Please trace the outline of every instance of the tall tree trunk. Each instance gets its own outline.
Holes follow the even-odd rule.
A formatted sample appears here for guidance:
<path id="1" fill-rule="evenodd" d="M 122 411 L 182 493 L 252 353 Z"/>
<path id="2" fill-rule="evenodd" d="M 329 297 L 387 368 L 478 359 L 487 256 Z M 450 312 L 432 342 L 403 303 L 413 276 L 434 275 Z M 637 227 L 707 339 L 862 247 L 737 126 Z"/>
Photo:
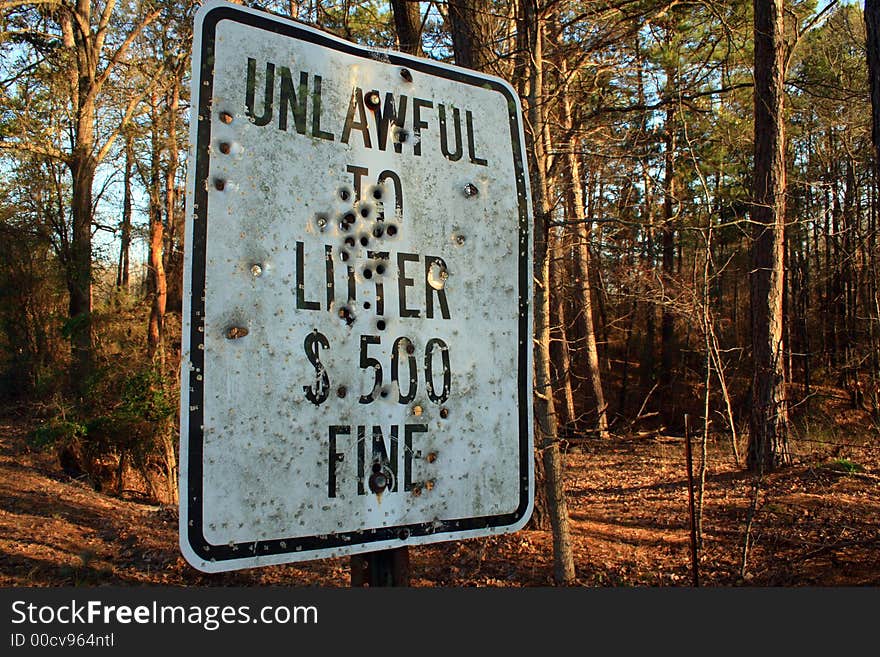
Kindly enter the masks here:
<path id="1" fill-rule="evenodd" d="M 675 92 L 676 71 L 671 65 L 665 68 L 667 104 L 665 118 L 664 189 L 663 220 L 661 232 L 662 266 L 664 284 L 667 289 L 672 289 L 675 270 L 675 220 L 676 178 L 675 174 L 677 141 L 676 136 L 675 106 L 672 97 Z M 662 414 L 667 427 L 677 422 L 676 395 L 672 389 L 675 347 L 676 347 L 674 317 L 673 310 L 665 299 L 661 309 L 661 334 L 660 367 L 658 381 L 662 400 Z M 671 40 L 671 28 L 667 28 L 667 40 Z"/>
<path id="2" fill-rule="evenodd" d="M 583 315 L 586 358 L 592 393 L 596 408 L 596 430 L 599 437 L 606 440 L 609 436 L 606 403 L 602 385 L 599 359 L 594 324 L 591 281 L 590 230 L 584 202 L 579 158 L 575 148 L 577 142 L 573 135 L 574 131 L 570 94 L 567 88 L 562 94 L 563 129 L 571 136 L 569 146 L 566 150 L 566 163 L 564 174 L 564 185 L 568 192 L 566 198 L 569 208 L 569 217 L 573 221 L 577 244 L 577 264 L 580 283 L 578 287 L 578 297 Z M 567 68 L 564 59 L 560 63 L 562 77 L 566 78 Z"/>
<path id="3" fill-rule="evenodd" d="M 121 226 L 120 254 L 117 275 L 117 289 L 128 292 L 130 281 L 130 258 L 132 199 L 131 178 L 133 174 L 133 147 L 131 137 L 127 135 L 125 147 L 123 210 Z"/>
<path id="4" fill-rule="evenodd" d="M 149 229 L 150 233 L 149 250 L 149 272 L 151 283 L 152 301 L 148 329 L 148 357 L 153 358 L 158 357 L 162 362 L 164 355 L 161 347 L 162 342 L 167 294 L 167 286 L 163 258 L 164 235 L 163 212 L 161 197 L 161 184 L 160 161 L 158 98 L 154 93 L 151 100 L 153 121 L 151 136 L 151 151 Z"/>
<path id="5" fill-rule="evenodd" d="M 535 404 L 536 436 L 544 467 L 545 484 L 554 546 L 554 578 L 559 584 L 574 581 L 575 574 L 569 528 L 569 520 L 563 484 L 562 460 L 558 444 L 558 425 L 551 387 L 549 342 L 550 294 L 550 275 L 548 244 L 548 224 L 551 208 L 547 192 L 547 160 L 542 133 L 544 124 L 543 107 L 543 28 L 539 11 L 535 0 L 523 0 L 523 16 L 524 26 L 528 33 L 529 51 L 534 59 L 531 67 L 528 102 L 531 149 L 534 164 L 532 183 L 535 219 L 534 236 L 535 297 L 534 306 L 536 343 L 534 349 L 536 398 Z"/>
<path id="6" fill-rule="evenodd" d="M 401 51 L 412 55 L 423 56 L 421 40 L 421 15 L 418 1 L 410 0 L 391 0 L 391 5 L 394 17 L 396 32 L 398 40 L 398 46 Z"/>
<path id="7" fill-rule="evenodd" d="M 479 0 L 448 0 L 448 14 L 453 44 L 453 50 L 456 64 L 463 67 L 486 71 L 494 59 L 492 47 L 492 22 L 486 3 Z"/>
<path id="8" fill-rule="evenodd" d="M 751 211 L 753 226 L 750 285 L 751 289 L 753 372 L 749 443 L 747 463 L 751 470 L 768 471 L 789 460 L 787 437 L 788 421 L 783 363 L 782 299 L 783 295 L 785 198 L 786 179 L 784 149 L 784 36 L 782 0 L 754 0 L 754 39 L 755 43 L 754 76 L 754 111 L 755 123 L 753 201 Z"/>

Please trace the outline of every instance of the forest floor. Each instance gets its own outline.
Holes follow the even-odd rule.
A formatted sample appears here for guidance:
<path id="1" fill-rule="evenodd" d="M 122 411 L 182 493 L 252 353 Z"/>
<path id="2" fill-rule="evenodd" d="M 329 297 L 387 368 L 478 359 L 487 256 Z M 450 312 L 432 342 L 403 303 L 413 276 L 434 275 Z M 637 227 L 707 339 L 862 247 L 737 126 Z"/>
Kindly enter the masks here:
<path id="1" fill-rule="evenodd" d="M 794 437 L 794 464 L 762 478 L 755 497 L 755 477 L 735 465 L 729 439 L 708 442 L 702 514 L 701 586 L 833 586 L 880 585 L 880 433 L 865 413 L 849 409 L 845 400 L 831 395 L 825 410 L 829 422 Z M 343 558 L 209 575 L 196 571 L 181 558 L 178 547 L 177 509 L 107 496 L 63 474 L 52 453 L 31 448 L 28 438 L 35 421 L 20 411 L 0 416 L 0 586 L 193 585 L 241 586 L 276 585 L 348 587 L 349 559 Z M 684 438 L 650 434 L 568 444 L 565 453 L 565 479 L 578 586 L 691 586 L 690 532 Z M 411 547 L 411 585 L 419 587 L 499 586 L 506 587 L 553 585 L 551 532 L 527 529 L 514 534 Z M 699 483 L 702 443 L 694 439 L 694 472 Z M 742 564 L 747 527 L 749 540 L 745 570 Z"/>

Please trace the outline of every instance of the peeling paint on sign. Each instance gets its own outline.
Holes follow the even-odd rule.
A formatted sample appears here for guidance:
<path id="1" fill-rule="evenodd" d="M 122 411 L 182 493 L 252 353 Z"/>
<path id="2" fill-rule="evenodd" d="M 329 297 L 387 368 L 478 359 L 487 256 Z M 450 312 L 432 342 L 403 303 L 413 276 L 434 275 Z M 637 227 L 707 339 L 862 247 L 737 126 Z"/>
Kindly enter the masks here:
<path id="1" fill-rule="evenodd" d="M 377 53 L 292 22 L 235 5 L 209 1 L 197 14 L 193 63 L 193 162 L 189 180 L 181 414 L 181 549 L 190 563 L 204 571 L 220 571 L 513 531 L 522 527 L 531 513 L 533 491 L 531 397 L 531 227 L 520 110 L 514 91 L 499 79 L 397 53 Z"/>

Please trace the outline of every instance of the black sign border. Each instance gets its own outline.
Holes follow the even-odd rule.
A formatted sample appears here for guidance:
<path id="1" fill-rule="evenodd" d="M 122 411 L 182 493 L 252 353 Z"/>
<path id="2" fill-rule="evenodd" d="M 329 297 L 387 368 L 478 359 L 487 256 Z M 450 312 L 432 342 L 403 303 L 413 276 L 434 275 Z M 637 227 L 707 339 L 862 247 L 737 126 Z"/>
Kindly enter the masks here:
<path id="1" fill-rule="evenodd" d="M 217 563 L 296 553 L 296 561 L 304 561 L 308 552 L 395 540 L 402 546 L 408 544 L 406 538 L 443 534 L 437 541 L 455 540 L 455 533 L 497 527 L 509 527 L 523 519 L 530 510 L 530 417 L 531 393 L 528 372 L 532 330 L 529 321 L 530 288 L 529 213 L 525 160 L 520 138 L 519 103 L 508 87 L 491 78 L 482 77 L 461 69 L 446 68 L 426 59 L 406 57 L 397 53 L 382 54 L 386 62 L 419 72 L 497 91 L 507 99 L 519 209 L 519 316 L 518 369 L 520 498 L 517 510 L 507 514 L 443 521 L 439 528 L 435 522 L 409 524 L 308 537 L 287 538 L 229 544 L 212 544 L 205 539 L 203 529 L 203 457 L 204 379 L 208 374 L 204 368 L 204 335 L 208 189 L 212 117 L 219 109 L 212 107 L 214 59 L 216 28 L 221 21 L 228 20 L 375 61 L 375 51 L 338 40 L 288 21 L 281 22 L 269 14 L 257 14 L 228 6 L 220 6 L 207 10 L 202 23 L 197 110 L 198 117 L 192 220 L 192 261 L 190 295 L 190 363 L 182 363 L 187 370 L 181 381 L 189 384 L 188 435 L 186 498 L 180 502 L 187 505 L 186 537 L 193 552 L 207 562 Z M 192 371 L 202 372 L 202 381 L 190 376 Z M 314 555 L 315 560 L 329 555 Z"/>

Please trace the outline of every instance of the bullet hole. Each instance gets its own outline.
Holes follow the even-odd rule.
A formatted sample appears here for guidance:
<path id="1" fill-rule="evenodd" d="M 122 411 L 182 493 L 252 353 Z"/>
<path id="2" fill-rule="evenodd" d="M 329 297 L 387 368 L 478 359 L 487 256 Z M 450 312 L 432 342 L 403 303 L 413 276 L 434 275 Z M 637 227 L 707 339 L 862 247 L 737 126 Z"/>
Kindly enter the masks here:
<path id="1" fill-rule="evenodd" d="M 463 191 L 465 196 L 469 198 L 474 197 L 478 195 L 479 191 L 477 187 L 471 183 L 469 183 L 464 186 Z"/>
<path id="2" fill-rule="evenodd" d="M 398 536 L 400 540 L 404 540 L 408 539 L 411 533 L 409 529 L 402 529 L 398 532 Z"/>
<path id="3" fill-rule="evenodd" d="M 388 487 L 389 481 L 387 475 L 383 472 L 375 472 L 370 477 L 368 482 L 371 492 L 378 494 L 383 492 Z"/>
<path id="4" fill-rule="evenodd" d="M 406 68 L 402 68 L 401 70 L 400 68 L 400 75 L 404 80 L 408 82 L 412 82 L 413 80 L 412 74 L 410 70 Z"/>
<path id="5" fill-rule="evenodd" d="M 372 468 L 371 469 L 373 473 L 377 473 L 381 472 L 381 464 L 377 462 L 372 464 Z"/>
<path id="6" fill-rule="evenodd" d="M 343 201 L 349 201 L 352 196 L 352 191 L 347 188 L 340 188 L 338 192 L 339 198 Z"/>
<path id="7" fill-rule="evenodd" d="M 464 244 L 466 240 L 465 236 L 461 234 L 457 234 L 454 238 L 455 243 L 460 246 Z"/>
<path id="8" fill-rule="evenodd" d="M 230 124 L 232 122 L 233 118 L 231 114 L 227 112 L 223 111 L 224 112 L 220 112 L 219 116 L 221 121 L 226 124 Z"/>
<path id="9" fill-rule="evenodd" d="M 219 191 L 223 191 L 225 188 L 225 181 L 221 179 L 214 179 L 214 184 L 215 188 Z"/>
<path id="10" fill-rule="evenodd" d="M 372 233 L 374 237 L 378 239 L 382 237 L 384 233 L 384 228 L 380 225 L 376 225 L 378 226 L 375 226 Z"/>
<path id="11" fill-rule="evenodd" d="M 440 417 L 444 419 L 446 419 L 449 415 L 449 410 L 445 407 L 440 409 Z"/>
<path id="12" fill-rule="evenodd" d="M 400 128 L 393 132 L 393 139 L 402 144 L 407 142 L 409 135 L 408 131 L 402 128 Z"/>
<path id="13" fill-rule="evenodd" d="M 336 392 L 338 398 L 345 398 L 347 394 L 347 388 L 344 386 L 339 386 Z"/>
<path id="14" fill-rule="evenodd" d="M 356 216 L 353 212 L 349 211 L 343 215 L 343 220 L 345 223 L 352 224 L 356 221 Z"/>
<path id="15" fill-rule="evenodd" d="M 426 278 L 429 285 L 436 290 L 441 290 L 445 287 L 446 281 L 448 278 L 448 272 L 441 260 L 434 260 L 429 267 Z"/>
<path id="16" fill-rule="evenodd" d="M 435 452 L 431 452 L 426 455 L 426 461 L 429 463 L 434 463 L 437 459 L 437 453 Z"/>
<path id="17" fill-rule="evenodd" d="M 392 237 L 396 235 L 398 231 L 397 227 L 394 225 L 389 225 L 386 230 L 387 236 Z"/>
<path id="18" fill-rule="evenodd" d="M 386 269 L 384 265 L 379 263 L 376 267 L 376 272 L 378 275 L 382 275 L 385 273 Z"/>
<path id="19" fill-rule="evenodd" d="M 372 196 L 375 200 L 380 201 L 382 200 L 383 196 L 383 192 L 381 187 L 375 187 L 372 191 Z"/>
<path id="20" fill-rule="evenodd" d="M 364 278 L 368 279 L 372 279 L 373 274 L 372 270 L 368 268 L 364 269 L 363 274 Z"/>
<path id="21" fill-rule="evenodd" d="M 370 214 L 370 210 L 369 206 L 365 205 L 362 205 L 360 209 L 360 214 L 363 218 L 367 218 Z"/>
<path id="22" fill-rule="evenodd" d="M 369 242 L 369 237 L 366 235 L 362 235 L 359 239 L 360 244 L 364 247 L 368 246 Z"/>
<path id="23" fill-rule="evenodd" d="M 419 405 L 417 405 L 413 407 L 412 411 L 414 416 L 421 416 L 423 411 L 422 407 Z"/>
<path id="24" fill-rule="evenodd" d="M 390 391 L 386 388 L 382 388 L 380 391 L 380 397 L 384 399 L 389 397 Z"/>
<path id="25" fill-rule="evenodd" d="M 251 274 L 255 277 L 259 277 L 263 274 L 263 269 L 261 265 L 256 263 L 250 267 Z"/>
<path id="26" fill-rule="evenodd" d="M 219 145 L 219 149 L 222 154 L 229 154 L 231 151 L 231 145 L 227 142 L 221 142 Z"/>
<path id="27" fill-rule="evenodd" d="M 377 321 L 377 329 L 381 331 L 384 331 L 386 327 L 386 323 L 385 321 L 381 319 Z"/>
<path id="28" fill-rule="evenodd" d="M 414 497 L 418 497 L 422 494 L 422 490 L 420 486 L 414 486 L 412 489 L 412 494 Z"/>
<path id="29" fill-rule="evenodd" d="M 434 480 L 429 480 L 425 482 L 424 486 L 426 491 L 430 491 L 434 488 L 435 484 Z"/>
<path id="30" fill-rule="evenodd" d="M 345 250 L 341 250 L 340 253 L 340 258 L 343 262 L 347 262 L 350 258 L 349 253 Z"/>
<path id="31" fill-rule="evenodd" d="M 326 227 L 328 220 L 325 215 L 316 215 L 315 221 L 317 226 L 322 230 Z"/>
<path id="32" fill-rule="evenodd" d="M 227 339 L 232 340 L 238 339 L 248 335 L 249 331 L 246 327 L 241 327 L 234 326 L 227 328 L 225 335 Z"/>
<path id="33" fill-rule="evenodd" d="M 366 300 L 363 304 L 363 308 L 368 311 L 371 307 L 371 302 L 367 301 Z"/>
<path id="34" fill-rule="evenodd" d="M 352 247 L 354 247 L 356 242 L 355 241 L 354 237 L 350 236 L 349 236 L 345 238 L 344 242 L 347 246 Z"/>
<path id="35" fill-rule="evenodd" d="M 364 101 L 367 107 L 372 110 L 376 110 L 379 108 L 381 100 L 379 92 L 374 90 L 367 93 L 364 99 Z"/>
<path id="36" fill-rule="evenodd" d="M 351 311 L 347 306 L 343 306 L 338 312 L 340 318 L 344 320 L 349 327 L 354 323 L 355 319 Z"/>
<path id="37" fill-rule="evenodd" d="M 412 342 L 408 342 L 406 345 L 406 352 L 409 356 L 410 355 L 414 354 L 415 350 L 415 346 Z"/>

